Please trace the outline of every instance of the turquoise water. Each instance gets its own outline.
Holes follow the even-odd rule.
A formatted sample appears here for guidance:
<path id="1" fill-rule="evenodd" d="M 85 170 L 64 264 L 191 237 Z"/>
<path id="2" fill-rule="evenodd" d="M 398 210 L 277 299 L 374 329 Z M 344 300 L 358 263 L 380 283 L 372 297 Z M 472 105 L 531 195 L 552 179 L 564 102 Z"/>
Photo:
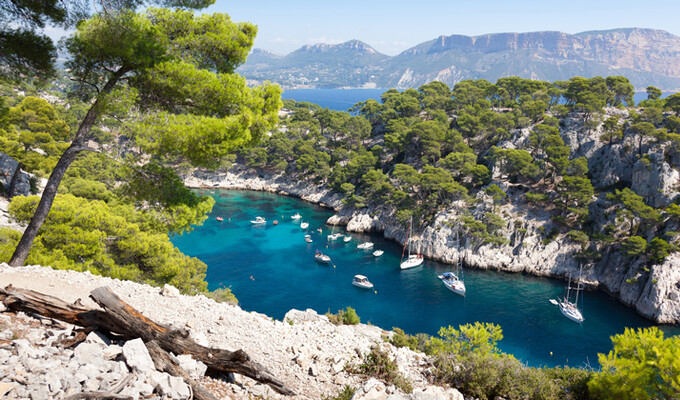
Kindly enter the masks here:
<path id="1" fill-rule="evenodd" d="M 370 99 L 380 101 L 380 96 L 389 89 L 294 89 L 284 91 L 282 95 L 282 99 L 293 99 L 297 101 L 306 101 L 318 104 L 329 109 L 339 111 L 346 111 L 356 103 Z M 647 94 L 643 92 L 636 92 L 634 95 L 634 100 L 636 104 L 647 98 Z M 664 92 L 662 97 L 666 97 L 672 93 L 668 92 Z"/>
<path id="2" fill-rule="evenodd" d="M 174 237 L 172 242 L 186 254 L 200 258 L 208 265 L 207 281 L 211 290 L 224 286 L 230 287 L 238 298 L 243 309 L 263 313 L 280 320 L 288 310 L 312 308 L 320 313 L 335 312 L 348 306 L 355 308 L 362 321 L 388 329 L 399 327 L 412 334 L 421 332 L 435 335 L 441 326 L 456 326 L 477 321 L 496 323 L 503 328 L 504 339 L 499 344 L 502 349 L 533 366 L 548 365 L 597 366 L 597 353 L 610 351 L 610 336 L 624 331 L 624 327 L 647 327 L 651 323 L 601 292 L 585 292 L 584 297 L 584 323 L 580 325 L 566 319 L 548 300 L 562 295 L 565 282 L 516 274 L 464 269 L 467 297 L 458 296 L 446 289 L 436 276 L 453 266 L 426 260 L 423 267 L 402 271 L 398 268 L 402 247 L 377 235 L 354 234 L 351 242 L 327 243 L 326 236 L 333 228 L 324 224 L 331 212 L 298 199 L 261 192 L 207 190 L 217 201 L 210 219 L 190 233 Z M 375 286 L 375 292 L 350 285 L 355 274 L 366 275 Z M 356 245 L 368 239 L 376 244 L 374 249 L 384 249 L 384 256 L 375 259 L 369 251 L 357 250 Z M 332 257 L 334 266 L 319 264 L 313 258 L 316 248 Z M 305 232 L 289 217 L 297 212 L 311 225 Z M 248 222 L 259 215 L 267 219 L 267 225 L 255 226 Z M 312 234 L 313 244 L 304 242 L 305 233 Z M 668 333 L 678 333 L 678 328 L 666 327 Z M 224 217 L 224 222 L 215 221 L 218 216 Z"/>

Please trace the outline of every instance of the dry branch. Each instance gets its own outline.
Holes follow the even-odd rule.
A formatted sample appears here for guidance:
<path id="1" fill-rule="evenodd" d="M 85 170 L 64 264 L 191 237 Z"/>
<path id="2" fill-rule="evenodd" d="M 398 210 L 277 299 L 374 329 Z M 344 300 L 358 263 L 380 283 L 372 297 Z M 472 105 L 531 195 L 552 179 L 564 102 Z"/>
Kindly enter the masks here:
<path id="1" fill-rule="evenodd" d="M 253 361 L 243 350 L 231 351 L 204 347 L 194 342 L 186 330 L 174 330 L 151 320 L 123 301 L 107 287 L 100 287 L 91 292 L 90 297 L 105 310 L 95 310 L 74 304 L 69 304 L 55 297 L 26 289 L 15 288 L 10 285 L 0 291 L 0 299 L 9 310 L 33 313 L 88 328 L 106 331 L 121 335 L 126 339 L 142 338 L 145 343 L 156 341 L 163 350 L 177 354 L 188 354 L 207 365 L 210 370 L 220 373 L 235 372 L 249 377 L 272 388 L 279 393 L 286 395 L 296 395 L 293 391 L 275 377 L 263 366 Z"/>

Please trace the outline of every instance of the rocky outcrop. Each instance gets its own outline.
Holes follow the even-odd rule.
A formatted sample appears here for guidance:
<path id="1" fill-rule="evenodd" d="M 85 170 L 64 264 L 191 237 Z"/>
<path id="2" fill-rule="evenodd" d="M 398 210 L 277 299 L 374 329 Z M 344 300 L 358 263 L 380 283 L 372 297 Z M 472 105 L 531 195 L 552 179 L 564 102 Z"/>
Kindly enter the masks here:
<path id="1" fill-rule="evenodd" d="M 449 208 L 439 213 L 431 223 L 417 228 L 410 242 L 411 249 L 429 258 L 446 263 L 455 263 L 460 256 L 466 267 L 525 273 L 533 275 L 568 279 L 579 275 L 579 262 L 574 256 L 581 251 L 581 244 L 573 241 L 563 234 L 547 240 L 550 230 L 555 227 L 547 210 L 533 208 L 519 200 L 522 191 L 503 181 L 494 181 L 515 200 L 504 205 L 496 205 L 482 192 L 478 193 L 478 203 L 472 214 L 481 217 L 485 212 L 494 211 L 508 223 L 496 233 L 506 244 L 486 244 L 462 233 L 459 210 L 468 209 L 460 204 L 451 204 Z M 680 323 L 680 285 L 679 258 L 670 258 L 663 264 L 666 268 L 655 266 L 652 274 L 642 273 L 645 267 L 617 252 L 605 252 L 598 261 L 587 262 L 582 265 L 582 280 L 588 287 L 599 288 L 616 297 L 623 303 L 634 308 L 642 315 L 661 323 Z M 386 207 L 376 206 L 357 210 L 343 206 L 339 196 L 334 194 L 325 186 L 311 183 L 292 176 L 260 174 L 252 170 L 235 168 L 232 172 L 220 173 L 196 172 L 184 181 L 191 187 L 217 187 L 231 189 L 262 190 L 299 197 L 307 201 L 332 207 L 337 211 L 326 223 L 333 225 L 344 225 L 349 232 L 379 232 L 403 245 L 406 238 L 406 229 Z M 602 151 L 605 145 L 597 139 L 599 133 L 584 134 L 584 125 L 574 122 L 564 132 L 567 144 L 578 154 L 588 155 L 590 162 L 600 162 L 619 147 Z M 636 163 L 620 163 L 604 167 L 598 182 L 612 184 L 610 177 L 633 176 Z M 664 175 L 662 167 L 655 177 L 645 180 L 651 185 L 667 185 L 673 174 Z M 521 131 L 515 137 L 511 146 L 526 139 L 528 132 Z M 668 191 L 660 190 L 657 197 L 667 200 L 675 196 Z M 458 231 L 460 240 L 458 248 L 455 239 Z M 607 216 L 606 211 L 601 211 L 598 215 Z M 598 207 L 596 202 L 591 206 Z"/>
<path id="2" fill-rule="evenodd" d="M 34 290 L 60 298 L 70 303 L 80 298 L 87 307 L 97 307 L 86 295 L 96 287 L 107 286 L 123 300 L 149 318 L 162 324 L 186 329 L 197 343 L 215 348 L 234 350 L 242 349 L 298 393 L 293 399 L 317 399 L 335 395 L 347 385 L 368 389 L 356 395 L 355 399 L 411 399 L 440 398 L 463 399 L 458 390 L 438 388 L 427 383 L 426 369 L 430 364 L 425 355 L 403 348 L 397 348 L 383 341 L 382 335 L 387 333 L 377 327 L 367 325 L 335 326 L 328 319 L 312 310 L 290 310 L 282 321 L 276 321 L 262 314 L 244 311 L 237 306 L 216 302 L 203 296 L 178 295 L 170 286 L 161 289 L 126 281 L 117 280 L 74 271 L 62 271 L 36 266 L 12 268 L 0 263 L 0 282 Z M 123 383 L 120 394 L 138 398 L 161 398 L 184 399 L 191 398 L 187 384 L 181 379 L 156 371 L 144 344 L 137 339 L 119 343 L 95 332 L 73 349 L 68 348 L 68 341 L 74 338 L 75 327 L 29 316 L 22 313 L 13 314 L 0 312 L 0 397 L 41 399 L 62 398 L 85 391 L 108 391 Z M 276 399 L 291 398 L 279 395 L 267 387 L 239 374 L 219 379 L 204 377 L 206 366 L 186 356 L 178 356 L 180 365 L 219 398 L 246 399 L 261 398 Z M 373 346 L 380 346 L 396 363 L 400 371 L 414 386 L 414 394 L 406 394 L 391 386 L 378 382 L 367 383 L 370 378 L 348 374 L 345 365 L 361 363 Z M 422 397 L 421 393 L 430 394 L 444 393 L 446 397 Z M 365 397 L 369 391 L 375 397 Z"/>
<path id="3" fill-rule="evenodd" d="M 223 188 L 239 190 L 247 190 L 264 191 L 301 198 L 303 200 L 335 209 L 342 207 L 341 196 L 324 186 L 296 177 L 292 178 L 283 174 L 272 174 L 259 172 L 254 169 L 250 169 L 237 165 L 228 171 L 219 173 L 198 170 L 184 177 L 185 186 L 196 188 Z"/>
<path id="4" fill-rule="evenodd" d="M 3 193 L 9 193 L 11 182 L 19 163 L 10 156 L 4 153 L 0 153 L 0 184 L 4 188 Z M 12 195 L 30 195 L 30 178 L 29 174 L 23 171 L 19 171 Z"/>

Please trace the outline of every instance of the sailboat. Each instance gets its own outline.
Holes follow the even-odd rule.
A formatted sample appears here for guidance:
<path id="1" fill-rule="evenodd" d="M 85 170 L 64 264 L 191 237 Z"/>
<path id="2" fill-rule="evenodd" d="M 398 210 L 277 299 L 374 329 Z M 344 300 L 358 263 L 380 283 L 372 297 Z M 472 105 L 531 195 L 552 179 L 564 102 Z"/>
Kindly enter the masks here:
<path id="1" fill-rule="evenodd" d="M 581 275 L 582 269 L 580 265 L 579 270 L 579 277 L 575 288 L 571 288 L 571 275 L 570 277 L 565 296 L 561 300 L 550 299 L 550 302 L 555 305 L 559 306 L 561 312 L 564 316 L 573 321 L 581 324 L 584 320 L 582 309 L 579 309 L 578 305 L 579 291 L 582 294 L 583 287 L 581 285 Z M 571 289 L 574 289 L 573 293 L 574 301 L 571 301 Z"/>
<path id="2" fill-rule="evenodd" d="M 408 248 L 408 256 L 406 260 L 404 260 L 404 254 L 406 251 L 410 237 L 411 230 L 412 226 L 412 217 L 409 223 L 409 228 L 407 233 L 407 237 L 404 243 L 404 247 L 402 252 L 402 256 L 400 264 L 400 269 L 405 270 L 403 269 L 408 269 L 416 267 L 421 265 L 424 260 L 422 255 L 416 254 L 412 255 L 410 252 L 410 248 Z"/>
<path id="3" fill-rule="evenodd" d="M 466 288 L 463 280 L 462 269 L 462 264 L 460 252 L 458 236 L 458 231 L 456 234 L 456 245 L 458 252 L 458 259 L 456 265 L 456 272 L 445 272 L 438 277 L 447 288 L 453 292 L 464 297 L 466 292 Z"/>

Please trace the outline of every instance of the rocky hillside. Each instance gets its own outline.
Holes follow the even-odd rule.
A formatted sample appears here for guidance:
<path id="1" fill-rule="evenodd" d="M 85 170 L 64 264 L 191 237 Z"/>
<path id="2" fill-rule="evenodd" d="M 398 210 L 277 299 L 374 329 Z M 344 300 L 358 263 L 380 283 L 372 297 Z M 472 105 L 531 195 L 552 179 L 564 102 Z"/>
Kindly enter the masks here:
<path id="1" fill-rule="evenodd" d="M 493 82 L 502 77 L 511 76 L 551 81 L 568 79 L 573 76 L 623 75 L 630 79 L 634 86 L 641 90 L 650 84 L 666 90 L 677 91 L 680 87 L 680 38 L 664 31 L 648 29 L 631 28 L 584 32 L 572 35 L 560 32 L 500 33 L 471 37 L 460 35 L 442 36 L 409 49 L 393 57 L 380 54 L 366 44 L 356 40 L 337 45 L 318 44 L 305 46 L 282 58 L 263 58 L 259 51 L 238 70 L 253 82 L 270 80 L 286 87 L 358 87 L 401 88 L 417 87 L 435 79 L 451 86 L 464 79 L 485 79 Z"/>
<path id="2" fill-rule="evenodd" d="M 338 326 L 311 310 L 304 311 L 290 310 L 284 321 L 276 321 L 264 315 L 245 311 L 236 306 L 215 302 L 203 296 L 183 296 L 173 287 L 158 288 L 71 271 L 59 271 L 37 266 L 12 268 L 0 263 L 0 282 L 49 294 L 71 303 L 79 299 L 87 306 L 96 307 L 87 296 L 93 288 L 108 286 L 125 301 L 156 322 L 188 329 L 193 340 L 205 346 L 235 350 L 241 348 L 299 394 L 294 399 L 318 399 L 337 394 L 346 384 L 358 389 L 352 399 L 441 399 L 462 400 L 463 396 L 456 390 L 429 385 L 423 374 L 428 361 L 423 355 L 404 348 L 396 348 L 382 340 L 383 331 L 376 327 L 364 325 Z M 77 330 L 74 326 L 21 313 L 9 313 L 0 302 L 0 398 L 25 399 L 60 399 L 88 392 L 113 392 L 131 399 L 145 398 L 160 399 L 191 399 L 190 389 L 182 379 L 157 371 L 143 342 L 139 339 L 125 342 L 109 338 L 98 332 L 91 332 L 85 341 L 71 347 Z M 206 366 L 186 356 L 179 356 L 180 365 L 217 397 L 225 399 L 282 398 L 268 387 L 242 376 L 205 378 Z M 360 363 L 373 346 L 380 346 L 395 360 L 401 373 L 413 384 L 413 394 L 405 394 L 396 388 L 368 377 L 348 374 L 344 369 L 346 365 Z"/>

